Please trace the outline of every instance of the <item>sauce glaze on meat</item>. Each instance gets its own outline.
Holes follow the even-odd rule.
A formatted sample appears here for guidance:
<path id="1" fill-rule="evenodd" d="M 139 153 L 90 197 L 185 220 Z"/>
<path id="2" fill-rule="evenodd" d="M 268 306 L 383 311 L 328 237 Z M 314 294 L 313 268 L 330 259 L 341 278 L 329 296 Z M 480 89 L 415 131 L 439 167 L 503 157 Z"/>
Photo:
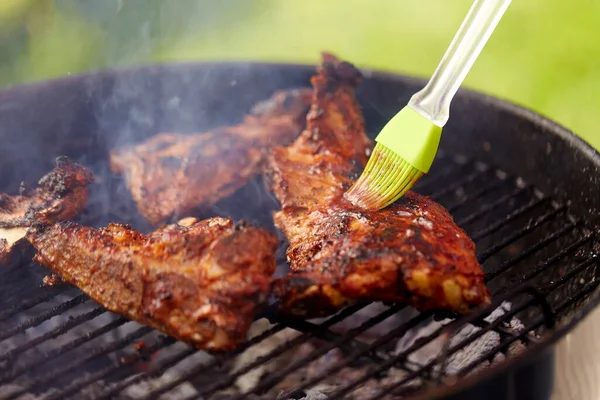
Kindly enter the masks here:
<path id="1" fill-rule="evenodd" d="M 363 117 L 355 96 L 355 89 L 362 79 L 360 72 L 349 63 L 340 61 L 332 54 L 324 54 L 318 73 L 311 81 L 314 88 L 312 106 L 308 115 L 306 129 L 291 146 L 274 149 L 266 167 L 267 185 L 280 201 L 282 209 L 274 214 L 276 226 L 284 232 L 290 244 L 287 254 L 292 273 L 275 283 L 275 290 L 281 300 L 281 311 L 300 317 L 316 317 L 330 314 L 349 303 L 360 300 L 399 302 L 409 304 L 420 310 L 443 309 L 463 313 L 490 302 L 490 294 L 484 283 L 484 273 L 476 258 L 475 245 L 463 230 L 455 224 L 451 216 L 442 206 L 419 194 L 410 192 L 391 206 L 376 212 L 365 211 L 344 200 L 343 195 L 366 165 L 373 144 L 365 134 Z"/>

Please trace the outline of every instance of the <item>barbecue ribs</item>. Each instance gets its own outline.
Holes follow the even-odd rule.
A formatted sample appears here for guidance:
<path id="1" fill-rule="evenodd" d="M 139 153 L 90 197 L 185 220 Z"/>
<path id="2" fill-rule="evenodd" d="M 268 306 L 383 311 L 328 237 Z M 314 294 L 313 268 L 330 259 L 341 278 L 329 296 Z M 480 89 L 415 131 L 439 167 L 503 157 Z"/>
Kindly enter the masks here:
<path id="1" fill-rule="evenodd" d="M 171 336 L 193 344 L 199 348 L 216 351 L 232 349 L 243 342 L 255 313 L 268 295 L 275 267 L 274 253 L 278 244 L 275 235 L 261 228 L 235 224 L 230 219 L 217 217 L 198 222 L 190 217 L 162 228 L 148 235 L 138 233 L 128 226 L 114 223 L 100 229 L 85 227 L 69 222 L 33 225 L 28 231 L 27 238 L 37 251 L 35 260 L 78 287 L 95 301 L 110 310 L 138 322 L 160 330 Z"/>
<path id="2" fill-rule="evenodd" d="M 28 189 L 22 185 L 21 194 L 13 196 L 5 194 L 0 194 L 0 264 L 7 263 L 13 251 L 25 242 L 24 238 L 28 227 L 35 221 L 50 223 L 71 219 L 80 213 L 86 205 L 88 196 L 88 185 L 93 182 L 93 174 L 89 169 L 82 165 L 72 162 L 68 157 L 59 157 L 53 170 L 40 179 L 38 188 Z"/>
<path id="3" fill-rule="evenodd" d="M 287 253 L 292 273 L 274 283 L 274 290 L 280 298 L 283 312 L 300 317 L 319 317 L 332 313 L 348 303 L 359 300 L 399 302 L 409 304 L 422 311 L 440 309 L 464 313 L 491 300 L 483 280 L 484 274 L 475 255 L 474 244 L 443 207 L 423 196 L 410 192 L 394 204 L 378 212 L 360 210 L 343 199 L 343 194 L 359 175 L 367 160 L 373 144 L 365 135 L 363 118 L 354 91 L 363 77 L 351 64 L 337 60 L 334 55 L 324 54 L 316 76 L 310 80 L 314 88 L 312 106 L 308 114 L 306 128 L 292 145 L 274 149 L 266 167 L 266 183 L 281 203 L 281 210 L 274 214 L 275 225 L 284 232 L 290 244 Z"/>
<path id="4" fill-rule="evenodd" d="M 183 215 L 189 215 L 192 210 L 209 206 L 235 192 L 258 174 L 268 151 L 272 146 L 288 144 L 301 133 L 310 102 L 310 89 L 278 91 L 271 98 L 256 105 L 242 123 L 234 126 L 223 127 L 207 133 L 188 135 L 169 133 L 161 133 L 138 145 L 112 152 L 110 159 L 111 170 L 115 173 L 124 175 L 131 193 L 142 215 L 151 223 L 155 225 Z"/>

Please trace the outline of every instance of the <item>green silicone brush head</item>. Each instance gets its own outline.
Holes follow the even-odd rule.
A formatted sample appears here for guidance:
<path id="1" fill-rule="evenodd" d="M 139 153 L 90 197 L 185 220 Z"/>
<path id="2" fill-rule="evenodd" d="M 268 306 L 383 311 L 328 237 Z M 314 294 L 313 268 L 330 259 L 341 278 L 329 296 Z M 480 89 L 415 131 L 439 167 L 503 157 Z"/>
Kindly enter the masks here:
<path id="1" fill-rule="evenodd" d="M 389 121 L 375 140 L 377 144 L 361 176 L 345 194 L 346 199 L 363 209 L 376 210 L 384 208 L 395 202 L 414 186 L 421 176 L 429 171 L 435 157 L 439 144 L 442 128 L 434 124 L 408 105 Z"/>

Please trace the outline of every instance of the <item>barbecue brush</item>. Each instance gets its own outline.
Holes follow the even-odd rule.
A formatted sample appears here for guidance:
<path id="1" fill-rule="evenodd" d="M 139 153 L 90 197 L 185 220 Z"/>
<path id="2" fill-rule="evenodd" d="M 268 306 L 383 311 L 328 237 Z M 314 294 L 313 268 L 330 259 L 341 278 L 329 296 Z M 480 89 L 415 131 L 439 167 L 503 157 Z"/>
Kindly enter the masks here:
<path id="1" fill-rule="evenodd" d="M 408 104 L 387 123 L 375 139 L 376 145 L 361 176 L 343 196 L 355 205 L 369 210 L 379 210 L 393 203 L 405 194 L 429 169 L 435 157 L 441 136 L 442 129 L 449 117 L 449 108 L 452 99 L 507 8 L 512 0 L 475 0 L 459 29 L 430 80 L 424 88 L 412 96 Z"/>

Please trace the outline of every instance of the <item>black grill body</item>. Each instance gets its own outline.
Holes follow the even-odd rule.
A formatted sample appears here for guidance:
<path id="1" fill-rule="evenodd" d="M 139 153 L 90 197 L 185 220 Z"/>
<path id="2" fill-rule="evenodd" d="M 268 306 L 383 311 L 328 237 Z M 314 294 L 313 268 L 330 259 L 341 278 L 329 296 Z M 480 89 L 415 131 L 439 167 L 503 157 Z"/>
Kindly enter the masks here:
<path id="1" fill-rule="evenodd" d="M 598 232 L 600 225 L 600 155 L 571 133 L 543 117 L 506 102 L 462 89 L 455 99 L 432 172 L 414 189 L 442 203 L 475 241 L 495 301 L 490 307 L 458 320 L 451 315 L 419 314 L 399 305 L 382 305 L 359 320 L 356 316 L 370 305 L 354 305 L 327 319 L 316 321 L 281 320 L 274 311 L 267 311 L 259 320 L 268 325 L 237 352 L 213 357 L 106 311 L 67 284 L 49 288 L 40 286 L 46 270 L 30 262 L 16 261 L 0 272 L 0 399 L 29 395 L 48 399 L 76 398 L 134 398 L 128 388 L 147 382 L 155 383 L 135 398 L 278 398 L 303 398 L 314 385 L 333 379 L 327 394 L 331 398 L 548 399 L 552 390 L 554 342 L 573 328 L 600 302 L 600 277 Z M 142 231 L 150 229 L 137 212 L 121 180 L 108 172 L 107 157 L 111 148 L 139 141 L 162 131 L 197 132 L 240 121 L 253 104 L 270 96 L 274 90 L 308 86 L 315 66 L 234 63 L 152 66 L 103 72 L 26 85 L 0 91 L 0 191 L 17 193 L 21 180 L 32 183 L 52 168 L 55 157 L 65 155 L 92 168 L 97 177 L 87 209 L 76 221 L 98 227 L 114 221 L 128 223 Z M 357 92 L 372 138 L 425 82 L 408 77 L 364 71 L 365 80 Z M 211 214 L 227 215 L 272 227 L 270 214 L 278 205 L 257 180 L 211 209 Z M 496 343 L 453 372 L 448 371 L 466 345 L 493 333 Z M 239 378 L 285 355 L 289 358 L 247 390 L 231 389 Z M 399 348 L 398 341 L 445 317 L 451 322 Z M 413 357 L 431 341 L 443 338 L 436 358 L 417 362 Z M 244 354 L 260 348 L 263 352 L 236 370 L 231 365 Z M 494 321 L 486 318 L 506 301 L 511 308 Z M 297 372 L 322 361 L 326 367 L 321 374 Z M 461 341 L 452 341 L 466 325 L 478 329 Z M 265 343 L 285 331 L 297 332 L 274 345 Z M 283 381 L 296 373 L 303 378 L 282 390 Z M 334 381 L 343 370 L 361 373 Z M 180 394 L 181 384 L 193 386 L 193 390 Z M 176 369 L 196 356 L 196 364 Z M 390 326 L 365 334 L 392 319 Z M 492 364 L 473 375 L 481 362 Z M 516 329 L 511 317 L 517 317 L 522 326 Z M 517 343 L 523 349 L 512 353 Z M 299 350 L 310 343 L 310 351 Z"/>

